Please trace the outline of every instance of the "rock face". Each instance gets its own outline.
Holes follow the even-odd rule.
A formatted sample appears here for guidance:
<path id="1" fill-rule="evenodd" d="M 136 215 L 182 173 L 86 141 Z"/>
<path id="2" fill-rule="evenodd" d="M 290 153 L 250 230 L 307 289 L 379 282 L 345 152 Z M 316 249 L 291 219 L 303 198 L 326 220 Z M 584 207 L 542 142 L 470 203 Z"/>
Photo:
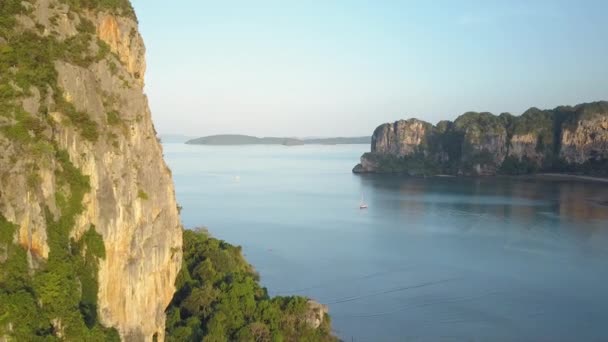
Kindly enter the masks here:
<path id="1" fill-rule="evenodd" d="M 305 319 L 307 324 L 314 329 L 318 329 L 321 325 L 325 319 L 329 311 L 327 305 L 324 305 L 310 299 L 307 303 L 308 307 L 308 311 Z"/>
<path id="2" fill-rule="evenodd" d="M 387 123 L 380 126 L 375 130 L 372 136 L 372 151 L 383 154 L 389 154 L 401 157 L 411 155 L 417 152 L 428 140 L 429 135 L 431 134 L 433 129 L 432 125 L 423 121 L 415 119 L 401 120 L 391 124 Z"/>
<path id="3" fill-rule="evenodd" d="M 563 125 L 560 137 L 560 144 L 561 148 L 559 154 L 566 161 L 570 163 L 582 164 L 589 160 L 597 160 L 608 159 L 608 102 L 601 102 L 588 107 L 580 106 L 575 107 Z"/>
<path id="4" fill-rule="evenodd" d="M 100 39 L 108 44 L 113 52 L 117 54 L 122 64 L 126 67 L 126 71 L 133 76 L 134 80 L 143 88 L 143 78 L 146 69 L 145 58 L 145 49 L 140 35 L 139 35 L 136 22 L 130 18 L 121 17 L 104 13 L 99 13 L 96 18 L 97 34 Z"/>
<path id="5" fill-rule="evenodd" d="M 7 0 L 13 13 L 1 13 L 15 24 L 0 28 L 0 51 L 19 51 L 20 45 L 11 45 L 13 41 L 34 41 L 40 52 L 35 52 L 32 64 L 24 57 L 0 59 L 0 99 L 3 108 L 0 113 L 0 215 L 19 227 L 12 240 L 26 251 L 32 272 L 44 268 L 53 251 L 55 241 L 50 232 L 53 220 L 69 222 L 65 202 L 74 198 L 76 184 L 66 183 L 58 176 L 71 170 L 88 178 L 86 189 L 69 231 L 70 238 L 77 242 L 92 227 L 103 239 L 105 257 L 98 260 L 97 320 L 104 326 L 116 328 L 123 340 L 142 341 L 163 340 L 166 308 L 174 293 L 174 282 L 181 265 L 182 233 L 170 171 L 163 161 L 162 149 L 157 140 L 146 97 L 143 93 L 145 65 L 144 46 L 128 1 L 116 1 L 120 6 L 107 5 L 69 6 L 58 0 L 34 0 L 24 3 Z M 0 337 L 14 330 L 0 327 Z M 58 158 L 65 152 L 69 160 Z M 0 5 L 0 12 L 9 10 Z"/>
<path id="6" fill-rule="evenodd" d="M 487 175 L 496 173 L 497 167 L 503 163 L 507 153 L 507 131 L 499 118 L 489 113 L 474 113 L 470 112 L 463 115 L 456 119 L 454 128 L 457 133 L 462 135 L 461 160 L 464 166 L 463 169 L 470 170 L 479 175 Z"/>
<path id="7" fill-rule="evenodd" d="M 374 132 L 372 139 L 371 152 L 363 155 L 360 162 L 352 171 L 356 173 L 377 172 L 393 172 L 430 175 L 437 174 L 470 175 L 520 174 L 540 171 L 553 172 L 572 172 L 601 175 L 608 174 L 608 102 L 596 102 L 569 107 L 560 107 L 550 110 L 530 109 L 520 116 L 513 116 L 507 113 L 496 116 L 489 113 L 464 113 L 453 122 L 443 121 L 435 126 L 416 119 L 380 125 Z"/>

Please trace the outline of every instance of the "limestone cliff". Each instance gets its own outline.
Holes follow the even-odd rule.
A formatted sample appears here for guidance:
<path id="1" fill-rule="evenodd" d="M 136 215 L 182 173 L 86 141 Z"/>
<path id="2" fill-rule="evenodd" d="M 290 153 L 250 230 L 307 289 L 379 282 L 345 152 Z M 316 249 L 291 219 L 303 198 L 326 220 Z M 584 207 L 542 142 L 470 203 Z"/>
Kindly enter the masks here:
<path id="1" fill-rule="evenodd" d="M 107 328 L 116 328 L 122 339 L 132 341 L 163 340 L 166 309 L 174 293 L 174 282 L 181 265 L 182 234 L 170 171 L 165 164 L 152 122 L 146 97 L 143 93 L 145 67 L 144 46 L 132 8 L 127 0 L 107 1 L 35 0 L 25 1 L 3 0 L 0 4 L 0 148 L 0 235 L 0 286 L 3 291 L 0 306 L 0 338 L 21 340 L 29 331 L 74 340 L 90 338 Z M 21 322 L 17 308 L 7 305 L 12 300 L 17 301 L 28 287 L 31 293 L 27 300 L 37 304 L 27 308 L 41 323 Z M 17 277 L 7 265 L 22 265 L 26 259 L 28 271 Z M 102 237 L 103 245 L 96 248 L 94 236 Z M 83 318 L 75 317 L 70 308 L 80 311 Z"/>
<path id="2" fill-rule="evenodd" d="M 423 121 L 415 119 L 397 121 L 392 124 L 385 124 L 378 127 L 372 135 L 372 150 L 378 153 L 389 154 L 397 156 L 406 156 L 416 153 L 420 147 L 425 146 L 429 139 L 429 135 L 433 133 L 433 129 L 432 125 Z M 427 152 L 423 150 L 420 152 L 424 153 Z"/>
<path id="3" fill-rule="evenodd" d="M 472 175 L 517 174 L 539 172 L 570 172 L 603 175 L 608 174 L 608 102 L 597 102 L 568 107 L 558 107 L 552 110 L 530 109 L 519 117 L 506 113 L 496 116 L 489 113 L 465 113 L 452 122 L 444 120 L 435 126 L 416 119 L 381 125 L 376 129 L 372 138 L 371 152 L 363 155 L 360 163 L 352 170 L 357 173 L 374 172 L 397 172 L 428 175 L 437 174 Z"/>
<path id="4" fill-rule="evenodd" d="M 591 160 L 603 160 L 608 159 L 608 102 L 601 102 L 583 106 L 577 106 L 573 108 L 559 108 L 560 111 L 564 117 L 561 131 L 559 135 L 559 142 L 560 146 L 559 155 L 564 160 L 569 163 L 581 164 Z"/>

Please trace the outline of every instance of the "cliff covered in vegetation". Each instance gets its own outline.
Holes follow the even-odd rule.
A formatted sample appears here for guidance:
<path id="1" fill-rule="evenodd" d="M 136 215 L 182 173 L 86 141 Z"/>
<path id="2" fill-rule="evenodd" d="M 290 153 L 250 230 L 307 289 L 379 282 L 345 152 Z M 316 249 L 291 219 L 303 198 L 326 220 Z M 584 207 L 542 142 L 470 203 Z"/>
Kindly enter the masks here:
<path id="1" fill-rule="evenodd" d="M 0 4 L 0 201 L 0 338 L 22 341 L 35 339 L 96 340 L 110 339 L 147 340 L 164 335 L 165 310 L 175 291 L 174 282 L 181 265 L 181 230 L 170 172 L 164 163 L 143 90 L 145 68 L 144 47 L 130 3 L 125 0 L 84 1 L 74 0 L 3 0 Z"/>
<path id="2" fill-rule="evenodd" d="M 187 232 L 187 257 L 182 268 L 182 232 L 170 169 L 165 165 L 144 92 L 145 50 L 134 12 L 128 0 L 1 0 L 0 5 L 0 191 L 0 341 L 128 341 L 199 340 L 202 335 L 211 340 L 266 338 L 292 340 L 299 335 L 332 340 L 324 310 L 300 297 L 269 299 L 237 248 L 210 238 Z M 167 311 L 170 316 L 169 324 L 165 325 Z"/>
<path id="3" fill-rule="evenodd" d="M 573 106 L 563 106 L 550 110 L 529 109 L 519 117 L 504 113 L 497 116 L 490 113 L 469 112 L 462 115 L 454 121 L 442 121 L 435 125 L 416 119 L 404 120 L 379 126 L 374 132 L 370 152 L 363 155 L 360 162 L 352 171 L 358 173 L 387 173 L 394 172 L 415 175 L 434 175 L 439 174 L 464 175 L 526 174 L 540 172 L 565 172 L 608 176 L 608 102 L 595 102 Z"/>

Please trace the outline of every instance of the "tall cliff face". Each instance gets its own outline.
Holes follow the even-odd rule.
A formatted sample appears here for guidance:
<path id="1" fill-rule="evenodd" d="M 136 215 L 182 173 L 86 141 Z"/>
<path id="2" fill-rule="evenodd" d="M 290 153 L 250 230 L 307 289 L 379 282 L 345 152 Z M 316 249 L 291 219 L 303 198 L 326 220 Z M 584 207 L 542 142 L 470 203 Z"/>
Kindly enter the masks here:
<path id="1" fill-rule="evenodd" d="M 401 120 L 391 124 L 385 124 L 378 127 L 374 132 L 372 136 L 372 150 L 378 153 L 391 154 L 397 156 L 405 156 L 413 154 L 426 144 L 433 129 L 431 124 L 415 119 Z"/>
<path id="2" fill-rule="evenodd" d="M 600 102 L 585 106 L 577 106 L 573 108 L 561 108 L 560 112 L 564 118 L 561 133 L 559 136 L 561 148 L 559 154 L 566 162 L 571 163 L 582 164 L 589 160 L 599 160 L 608 159 L 608 102 Z"/>
<path id="3" fill-rule="evenodd" d="M 462 169 L 471 170 L 476 174 L 482 175 L 495 174 L 497 168 L 504 160 L 507 153 L 507 131 L 503 124 L 499 118 L 489 113 L 475 113 L 471 112 L 462 115 L 454 121 L 454 131 L 462 136 L 461 155 Z"/>
<path id="4" fill-rule="evenodd" d="M 569 107 L 560 107 L 550 110 L 530 109 L 520 116 L 513 116 L 507 113 L 496 116 L 489 113 L 464 113 L 453 122 L 443 121 L 434 126 L 416 119 L 381 125 L 376 129 L 372 138 L 371 152 L 363 155 L 360 164 L 354 168 L 353 172 L 399 172 L 413 174 L 493 175 L 498 173 L 511 174 L 533 173 L 538 171 L 563 172 L 577 172 L 591 174 L 608 174 L 608 102 L 596 102 Z"/>
<path id="5" fill-rule="evenodd" d="M 144 47 L 132 9 L 127 1 L 32 0 L 28 1 L 3 0 L 0 5 L 0 149 L 0 224 L 1 233 L 0 248 L 0 284 L 5 290 L 5 304 L 14 299 L 23 288 L 32 287 L 31 301 L 38 304 L 29 309 L 41 319 L 41 327 L 32 327 L 20 321 L 16 309 L 0 304 L 0 338 L 27 336 L 28 329 L 39 329 L 50 335 L 76 340 L 110 327 L 115 328 L 123 339 L 131 341 L 150 341 L 164 336 L 165 311 L 174 293 L 174 282 L 181 265 L 182 234 L 170 171 L 164 162 L 143 89 L 145 68 Z M 6 265 L 23 265 L 26 261 L 28 269 L 16 284 Z M 52 298 L 64 296 L 70 299 L 60 305 Z M 81 313 L 81 320 L 68 311 L 70 306 Z M 56 279 L 58 287 L 50 288 L 50 279 Z M 102 239 L 102 247 L 95 244 L 95 235 Z"/>

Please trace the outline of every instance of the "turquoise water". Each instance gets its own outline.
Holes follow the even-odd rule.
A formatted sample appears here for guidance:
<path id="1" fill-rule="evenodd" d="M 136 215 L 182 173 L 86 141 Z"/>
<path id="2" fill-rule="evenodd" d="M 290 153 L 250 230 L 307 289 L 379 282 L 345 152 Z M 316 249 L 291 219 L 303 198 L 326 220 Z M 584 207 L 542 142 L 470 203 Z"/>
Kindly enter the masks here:
<path id="1" fill-rule="evenodd" d="M 182 218 L 186 227 L 206 226 L 214 236 L 242 246 L 247 258 L 260 273 L 262 282 L 272 295 L 302 294 L 328 304 L 336 333 L 346 341 L 461 340 L 543 340 L 608 339 L 608 184 L 581 182 L 510 179 L 410 178 L 399 176 L 352 175 L 351 169 L 368 146 L 244 146 L 238 147 L 196 146 L 164 143 L 166 159 L 173 172 L 178 200 L 183 207 Z M 369 205 L 367 211 L 358 208 L 362 194 Z"/>

